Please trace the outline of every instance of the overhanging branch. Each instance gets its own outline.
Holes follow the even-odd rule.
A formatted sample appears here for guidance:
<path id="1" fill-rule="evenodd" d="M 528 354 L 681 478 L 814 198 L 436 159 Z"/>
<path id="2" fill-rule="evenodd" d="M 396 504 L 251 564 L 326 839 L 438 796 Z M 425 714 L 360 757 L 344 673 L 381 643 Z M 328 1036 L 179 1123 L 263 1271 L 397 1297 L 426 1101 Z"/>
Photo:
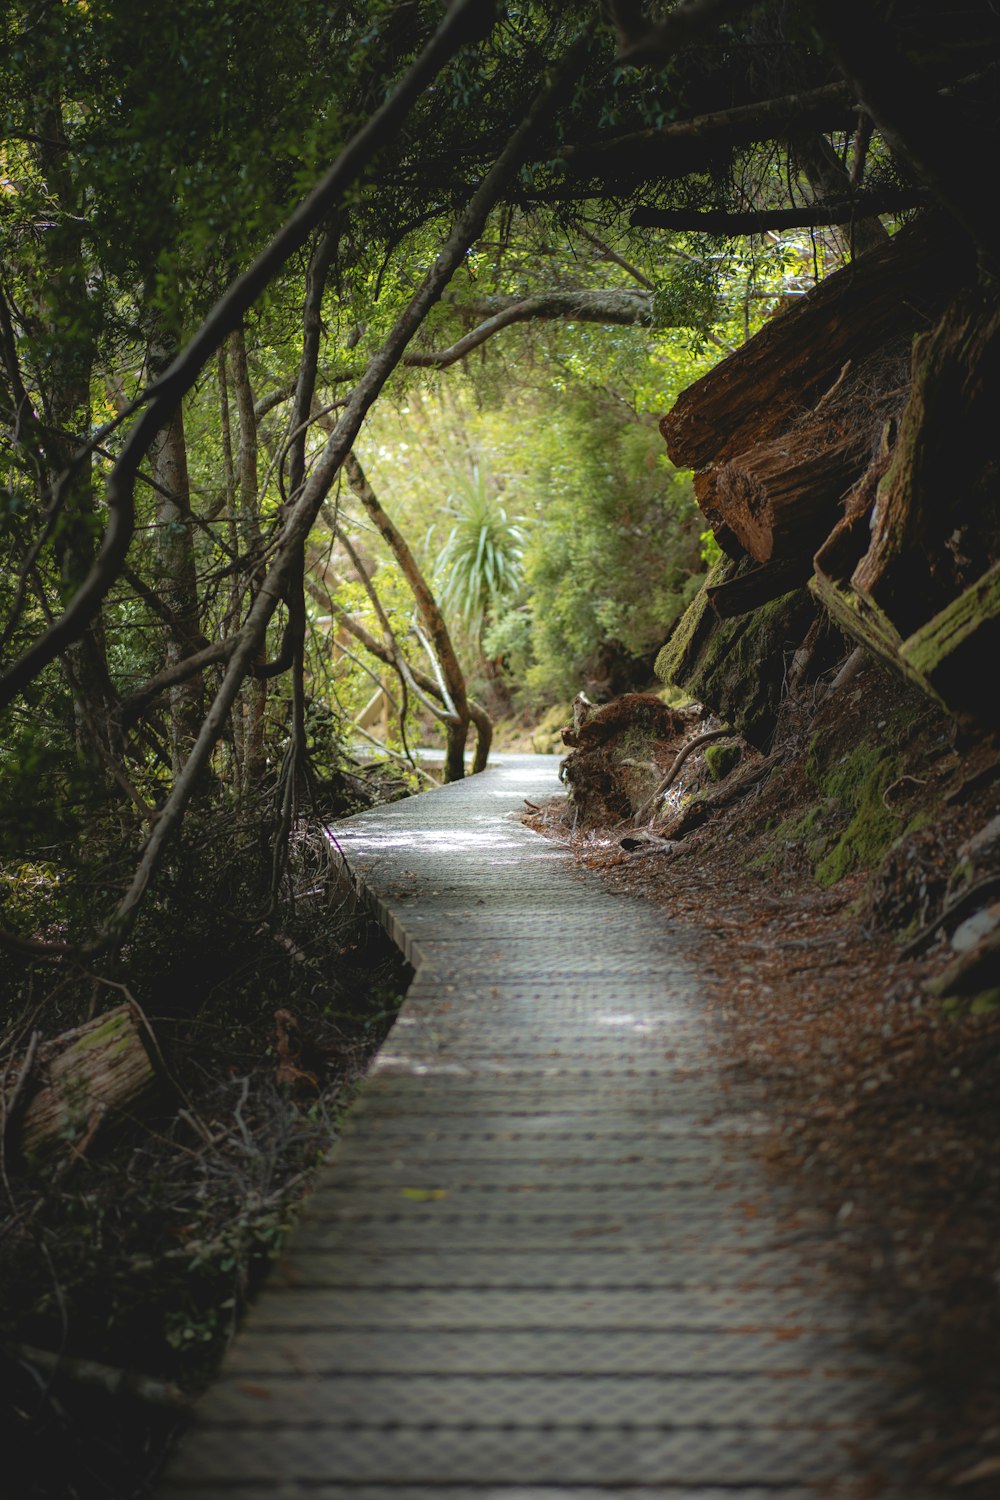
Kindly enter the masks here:
<path id="1" fill-rule="evenodd" d="M 452 303 L 455 312 L 467 311 L 485 318 L 478 326 L 443 351 L 409 354 L 402 363 L 408 366 L 422 368 L 446 368 L 466 356 L 505 328 L 524 322 L 552 319 L 623 326 L 649 325 L 652 321 L 652 295 L 642 290 L 613 290 L 552 292 L 525 298 L 497 296 L 483 299 L 473 304 Z"/>
<path id="2" fill-rule="evenodd" d="M 855 93 L 846 82 L 839 82 L 755 103 L 712 112 L 589 143 L 572 144 L 562 148 L 557 155 L 581 172 L 602 172 L 612 166 L 634 172 L 638 161 L 644 173 L 683 175 L 696 168 L 711 153 L 729 146 L 739 146 L 806 129 L 831 130 L 856 124 L 857 110 L 851 108 Z"/>
<path id="3" fill-rule="evenodd" d="M 637 208 L 630 216 L 631 227 L 649 227 L 722 236 L 737 236 L 784 230 L 848 225 L 855 220 L 887 213 L 899 213 L 926 205 L 926 196 L 912 189 L 864 195 L 834 203 L 816 202 L 799 207 L 732 212 L 721 210 L 665 210 L 653 208 Z"/>
<path id="4" fill-rule="evenodd" d="M 618 24 L 620 45 L 617 60 L 620 64 L 637 66 L 666 63 L 683 47 L 697 40 L 714 26 L 721 24 L 748 7 L 750 0 L 681 0 L 664 20 L 642 31 L 638 30 L 636 5 L 616 3 L 609 6 L 613 18 Z"/>

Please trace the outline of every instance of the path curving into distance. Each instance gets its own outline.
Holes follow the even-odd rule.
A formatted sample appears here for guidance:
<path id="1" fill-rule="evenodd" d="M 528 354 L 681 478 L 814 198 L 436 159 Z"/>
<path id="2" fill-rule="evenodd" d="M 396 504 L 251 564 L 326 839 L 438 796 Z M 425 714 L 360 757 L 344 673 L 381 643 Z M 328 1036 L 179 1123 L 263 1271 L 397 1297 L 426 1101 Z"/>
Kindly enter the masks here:
<path id="1" fill-rule="evenodd" d="M 590 1500 L 621 1495 L 636 1500 L 836 1500 L 899 1495 L 881 1414 L 901 1397 L 897 1373 L 857 1342 L 853 1311 L 828 1297 L 797 1248 L 808 1231 L 754 1154 L 768 1126 L 752 1087 L 731 1080 L 713 1052 L 692 954 L 659 910 L 613 893 L 571 865 L 564 851 L 515 821 L 525 796 L 537 801 L 558 790 L 556 757 L 519 756 L 475 777 L 354 818 L 335 830 L 345 857 L 387 929 L 416 969 L 413 984 L 286 1252 L 170 1465 L 160 1500 Z"/>

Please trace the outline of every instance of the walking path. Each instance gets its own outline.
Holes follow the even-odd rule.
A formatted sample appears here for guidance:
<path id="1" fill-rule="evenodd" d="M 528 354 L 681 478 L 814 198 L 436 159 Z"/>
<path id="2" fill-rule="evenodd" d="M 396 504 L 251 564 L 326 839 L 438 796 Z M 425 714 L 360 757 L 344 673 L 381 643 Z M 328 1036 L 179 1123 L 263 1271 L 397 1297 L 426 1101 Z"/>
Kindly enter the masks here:
<path id="1" fill-rule="evenodd" d="M 767 1126 L 750 1085 L 728 1081 L 711 1049 L 693 961 L 659 911 L 613 894 L 571 868 L 563 851 L 514 820 L 522 802 L 555 792 L 557 758 L 522 756 L 472 779 L 363 815 L 338 828 L 338 842 L 389 931 L 416 969 L 415 980 L 296 1233 L 170 1468 L 161 1499 L 268 1496 L 289 1500 L 592 1500 L 613 1495 L 728 1500 L 895 1495 L 878 1414 L 900 1391 L 881 1359 L 857 1346 L 848 1309 L 826 1299 L 796 1251 L 804 1228 L 753 1152 Z"/>

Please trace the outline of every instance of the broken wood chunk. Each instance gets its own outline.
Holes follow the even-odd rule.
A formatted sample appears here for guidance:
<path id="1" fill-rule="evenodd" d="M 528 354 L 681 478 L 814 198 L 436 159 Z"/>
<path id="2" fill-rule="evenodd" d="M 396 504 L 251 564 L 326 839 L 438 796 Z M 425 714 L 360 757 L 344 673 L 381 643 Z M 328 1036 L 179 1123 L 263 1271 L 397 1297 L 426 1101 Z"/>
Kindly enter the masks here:
<path id="1" fill-rule="evenodd" d="M 134 1104 L 153 1082 L 154 1071 L 145 1040 L 132 1006 L 126 1004 L 66 1033 L 40 1048 L 32 1075 L 25 1080 L 24 1107 L 15 1123 L 15 1142 L 26 1155 L 62 1143 L 81 1156 L 111 1113 L 119 1112 Z"/>
<path id="2" fill-rule="evenodd" d="M 717 473 L 714 499 L 724 522 L 750 556 L 762 563 L 812 554 L 843 513 L 843 499 L 870 463 L 873 442 L 866 422 L 840 429 L 826 420 L 801 426 L 726 463 Z"/>

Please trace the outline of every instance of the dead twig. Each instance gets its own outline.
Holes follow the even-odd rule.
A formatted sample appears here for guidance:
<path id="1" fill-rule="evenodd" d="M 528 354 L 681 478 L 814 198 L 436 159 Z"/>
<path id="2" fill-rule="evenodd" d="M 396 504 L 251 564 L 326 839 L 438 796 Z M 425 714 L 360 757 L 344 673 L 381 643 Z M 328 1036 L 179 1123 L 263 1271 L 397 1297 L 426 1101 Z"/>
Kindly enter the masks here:
<path id="1" fill-rule="evenodd" d="M 57 1377 L 100 1389 L 113 1396 L 127 1394 L 149 1404 L 176 1410 L 188 1410 L 193 1400 L 179 1386 L 137 1373 L 116 1368 L 89 1359 L 79 1358 L 25 1344 L 4 1344 L 1 1349 L 5 1355 L 21 1364 L 32 1366 L 50 1378 Z"/>
<path id="2" fill-rule="evenodd" d="M 686 743 L 676 757 L 666 775 L 651 794 L 640 807 L 634 817 L 634 827 L 640 827 L 650 817 L 658 802 L 671 785 L 689 756 L 706 744 L 715 740 L 726 737 L 733 737 L 733 732 L 729 727 L 704 732 Z"/>

